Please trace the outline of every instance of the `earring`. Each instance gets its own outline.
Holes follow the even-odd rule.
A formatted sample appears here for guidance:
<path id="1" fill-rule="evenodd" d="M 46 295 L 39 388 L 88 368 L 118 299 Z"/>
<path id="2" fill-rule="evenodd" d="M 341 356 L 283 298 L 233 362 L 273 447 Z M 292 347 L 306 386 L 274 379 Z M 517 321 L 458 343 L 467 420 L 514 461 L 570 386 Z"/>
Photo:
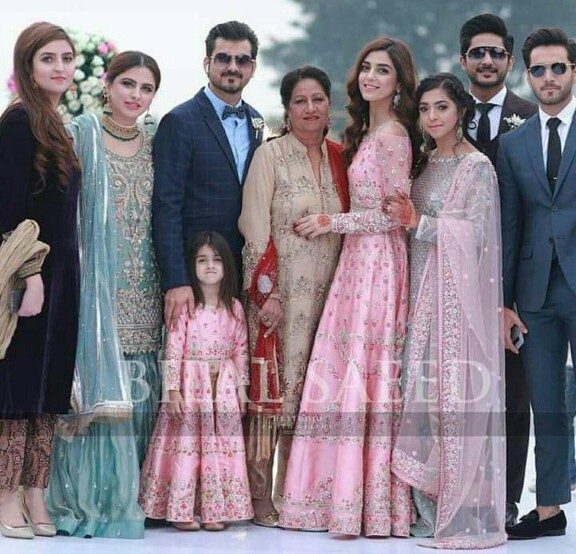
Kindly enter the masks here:
<path id="1" fill-rule="evenodd" d="M 292 130 L 292 125 L 290 120 L 287 116 L 286 121 L 286 125 L 285 123 L 286 129 L 289 132 L 293 131 Z"/>
<path id="2" fill-rule="evenodd" d="M 327 125 L 328 129 L 329 128 L 333 125 L 333 120 L 331 112 L 328 116 Z"/>
<path id="3" fill-rule="evenodd" d="M 153 116 L 150 113 L 149 108 L 144 118 L 144 125 L 146 126 L 150 126 L 154 125 L 155 121 Z"/>
<path id="4" fill-rule="evenodd" d="M 400 91 L 396 91 L 392 101 L 393 107 L 394 110 L 397 111 L 400 105 L 401 97 Z"/>
<path id="5" fill-rule="evenodd" d="M 420 147 L 420 150 L 425 154 L 427 154 L 432 151 L 433 147 L 433 141 L 431 137 L 423 128 L 420 129 L 423 141 Z"/>
<path id="6" fill-rule="evenodd" d="M 72 94 L 74 98 L 77 98 L 78 85 L 76 83 L 72 82 L 68 88 L 68 92 Z"/>
<path id="7" fill-rule="evenodd" d="M 111 116 L 112 114 L 112 110 L 109 103 L 109 96 L 106 90 L 107 89 L 103 89 L 102 94 L 103 100 L 103 104 L 102 111 L 104 115 Z"/>
<path id="8" fill-rule="evenodd" d="M 456 131 L 456 136 L 457 140 L 459 143 L 462 142 L 464 136 L 462 124 L 461 119 L 458 123 Z"/>

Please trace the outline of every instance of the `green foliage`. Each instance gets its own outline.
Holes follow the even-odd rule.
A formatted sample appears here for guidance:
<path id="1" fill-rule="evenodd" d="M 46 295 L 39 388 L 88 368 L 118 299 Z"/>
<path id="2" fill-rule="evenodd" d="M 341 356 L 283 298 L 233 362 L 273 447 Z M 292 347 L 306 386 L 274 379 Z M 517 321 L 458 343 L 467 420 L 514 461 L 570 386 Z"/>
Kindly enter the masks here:
<path id="1" fill-rule="evenodd" d="M 327 71 L 333 82 L 333 103 L 336 128 L 340 130 L 344 126 L 345 80 L 358 52 L 366 42 L 383 34 L 402 39 L 408 43 L 415 57 L 420 77 L 439 71 L 452 71 L 463 78 L 463 74 L 459 68 L 459 29 L 463 22 L 477 14 L 491 12 L 504 18 L 512 35 L 516 37 L 515 53 L 517 58 L 515 69 L 509 77 L 508 85 L 528 96 L 523 74 L 524 67 L 520 52 L 523 40 L 534 28 L 545 26 L 560 26 L 571 36 L 576 36 L 576 0 L 555 0 L 552 4 L 539 0 L 472 1 L 468 0 L 290 0 L 300 7 L 302 17 L 291 24 L 300 32 L 300 38 L 288 41 L 276 40 L 263 53 L 264 61 L 278 70 L 278 83 L 284 73 L 303 64 L 317 65 Z"/>

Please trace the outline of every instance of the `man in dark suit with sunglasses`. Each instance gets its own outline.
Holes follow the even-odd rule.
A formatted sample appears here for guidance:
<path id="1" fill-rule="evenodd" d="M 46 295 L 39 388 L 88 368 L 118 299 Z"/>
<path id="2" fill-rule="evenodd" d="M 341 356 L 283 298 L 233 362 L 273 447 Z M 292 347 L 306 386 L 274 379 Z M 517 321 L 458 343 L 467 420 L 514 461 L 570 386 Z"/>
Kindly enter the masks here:
<path id="1" fill-rule="evenodd" d="M 505 87 L 505 80 L 514 63 L 513 50 L 514 38 L 508 34 L 507 26 L 500 17 L 490 14 L 483 14 L 472 18 L 463 25 L 460 32 L 460 65 L 469 78 L 471 95 L 475 98 L 477 108 L 473 125 L 466 133 L 466 138 L 479 150 L 486 154 L 496 167 L 499 137 L 535 114 L 538 106 L 521 98 Z M 520 356 L 506 351 L 505 370 L 506 397 L 507 461 L 507 483 L 506 526 L 516 524 L 518 513 L 517 504 L 520 500 L 524 482 L 529 439 L 530 409 L 525 377 Z"/>
<path id="2" fill-rule="evenodd" d="M 566 518 L 559 505 L 570 502 L 568 419 L 565 402 L 565 368 L 568 345 L 576 352 L 576 119 L 576 100 L 572 91 L 576 76 L 576 45 L 558 28 L 542 28 L 534 31 L 527 37 L 522 50 L 529 84 L 539 102 L 538 116 L 531 119 L 517 130 L 501 137 L 498 158 L 498 175 L 500 183 L 502 218 L 505 341 L 508 349 L 516 351 L 511 339 L 511 330 L 515 325 L 525 334 L 521 351 L 534 418 L 536 471 L 536 508 L 507 530 L 510 539 L 530 539 L 544 536 L 565 534 Z M 519 314 L 511 310 L 515 304 Z"/>
<path id="3" fill-rule="evenodd" d="M 155 176 L 153 200 L 153 235 L 165 293 L 165 321 L 167 325 L 175 325 L 182 310 L 193 311 L 194 301 L 184 257 L 185 241 L 201 230 L 217 231 L 228 241 L 234 255 L 237 272 L 241 275 L 241 252 L 244 242 L 236 224 L 241 210 L 242 188 L 253 153 L 262 140 L 263 122 L 261 115 L 241 98 L 243 90 L 254 75 L 259 44 L 256 34 L 247 24 L 236 21 L 229 21 L 212 27 L 206 38 L 206 54 L 203 64 L 209 83 L 191 99 L 173 109 L 162 119 L 155 137 L 153 153 Z"/>

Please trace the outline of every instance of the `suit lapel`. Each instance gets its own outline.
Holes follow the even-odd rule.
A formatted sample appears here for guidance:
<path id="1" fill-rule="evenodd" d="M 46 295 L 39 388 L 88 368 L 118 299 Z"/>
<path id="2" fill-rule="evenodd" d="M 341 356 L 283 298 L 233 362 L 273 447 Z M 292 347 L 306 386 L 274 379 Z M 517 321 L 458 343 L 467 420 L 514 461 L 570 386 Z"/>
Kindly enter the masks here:
<path id="1" fill-rule="evenodd" d="M 261 141 L 261 137 L 256 137 L 256 131 L 253 125 L 253 120 L 255 117 L 259 117 L 248 104 L 244 102 L 245 107 L 247 112 L 248 122 L 248 131 L 250 142 L 250 148 L 248 152 L 246 162 L 244 168 L 244 173 L 242 177 L 242 184 L 245 182 L 251 161 L 256 148 L 260 145 Z"/>
<path id="2" fill-rule="evenodd" d="M 531 164 L 538 179 L 549 195 L 551 194 L 551 190 L 546 173 L 544 165 L 540 121 L 540 117 L 534 117 L 524 124 L 526 127 L 525 140 L 526 140 Z"/>
<path id="3" fill-rule="evenodd" d="M 554 197 L 557 195 L 559 190 L 566 179 L 570 167 L 574 159 L 576 152 L 576 118 L 573 117 L 567 137 L 565 146 L 563 150 L 554 193 Z"/>
<path id="4" fill-rule="evenodd" d="M 222 123 L 210 101 L 206 96 L 202 90 L 200 93 L 199 103 L 201 111 L 207 126 L 212 133 L 219 144 L 227 159 L 232 169 L 237 181 L 239 181 L 238 176 L 238 172 L 233 153 L 231 148 Z"/>
<path id="5" fill-rule="evenodd" d="M 505 119 L 511 117 L 514 113 L 514 99 L 509 90 L 506 95 L 505 100 L 502 107 L 500 120 L 498 132 L 498 135 L 504 134 L 510 130 L 509 126 Z"/>

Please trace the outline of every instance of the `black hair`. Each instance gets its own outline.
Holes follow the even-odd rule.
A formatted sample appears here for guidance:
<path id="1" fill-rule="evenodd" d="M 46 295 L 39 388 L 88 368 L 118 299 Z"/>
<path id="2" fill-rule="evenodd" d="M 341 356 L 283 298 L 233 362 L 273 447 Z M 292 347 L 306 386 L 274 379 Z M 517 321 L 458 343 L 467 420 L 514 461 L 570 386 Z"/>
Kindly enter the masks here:
<path id="1" fill-rule="evenodd" d="M 331 90 L 332 84 L 326 72 L 317 67 L 308 65 L 296 68 L 285 74 L 281 81 L 280 92 L 281 100 L 282 104 L 285 109 L 284 120 L 280 130 L 280 135 L 284 135 L 288 132 L 287 123 L 288 117 L 287 112 L 294 89 L 300 80 L 309 79 L 313 79 L 319 84 L 330 101 L 331 95 Z"/>
<path id="2" fill-rule="evenodd" d="M 493 14 L 485 13 L 476 16 L 470 19 L 463 24 L 460 30 L 460 53 L 463 57 L 469 49 L 474 36 L 484 33 L 490 33 L 501 37 L 503 41 L 504 47 L 509 54 L 512 56 L 514 44 L 514 38 L 508 34 L 508 30 L 506 24 L 502 18 Z"/>
<path id="3" fill-rule="evenodd" d="M 206 57 L 212 56 L 215 47 L 215 43 L 218 38 L 235 42 L 247 40 L 251 43 L 251 56 L 255 61 L 259 47 L 259 41 L 254 31 L 246 23 L 233 20 L 224 23 L 218 24 L 210 30 L 205 40 L 206 50 Z"/>
<path id="4" fill-rule="evenodd" d="M 195 299 L 197 305 L 205 305 L 205 299 L 196 272 L 196 257 L 198 252 L 203 246 L 208 245 L 216 253 L 221 257 L 223 265 L 223 278 L 220 285 L 219 296 L 219 302 L 233 315 L 234 298 L 236 294 L 236 284 L 237 280 L 234 259 L 230 248 L 223 236 L 216 232 L 210 231 L 201 231 L 196 234 L 187 240 L 185 248 L 185 258 L 189 276 Z"/>
<path id="5" fill-rule="evenodd" d="M 437 73 L 429 76 L 421 80 L 415 92 L 415 102 L 417 107 L 419 107 L 422 97 L 426 92 L 440 88 L 445 91 L 449 98 L 455 103 L 460 119 L 459 123 L 463 129 L 468 129 L 475 115 L 475 102 L 471 95 L 467 92 L 461 80 L 451 73 Z M 427 162 L 428 158 L 428 151 L 435 148 L 436 144 L 432 138 L 426 151 L 419 150 L 413 165 L 413 176 L 416 177 L 420 174 Z"/>
<path id="6" fill-rule="evenodd" d="M 525 40 L 522 49 L 522 56 L 526 68 L 530 68 L 530 56 L 533 49 L 542 46 L 561 46 L 566 47 L 568 59 L 571 63 L 576 63 L 576 43 L 568 38 L 564 31 L 559 28 L 540 28 L 531 32 Z"/>

